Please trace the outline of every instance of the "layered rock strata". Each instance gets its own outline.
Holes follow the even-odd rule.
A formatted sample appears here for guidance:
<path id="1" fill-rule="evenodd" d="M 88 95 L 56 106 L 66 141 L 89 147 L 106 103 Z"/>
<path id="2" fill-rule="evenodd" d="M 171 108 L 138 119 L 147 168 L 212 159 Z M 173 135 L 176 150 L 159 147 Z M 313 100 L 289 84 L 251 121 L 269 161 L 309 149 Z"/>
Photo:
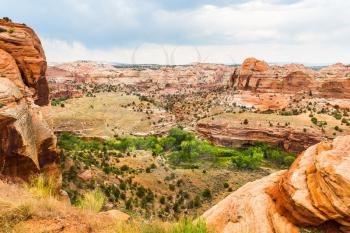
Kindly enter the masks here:
<path id="1" fill-rule="evenodd" d="M 56 146 L 56 139 L 47 120 L 46 121 L 49 101 L 48 88 L 45 74 L 46 68 L 46 59 L 40 41 L 33 30 L 21 24 L 17 24 L 0 19 L 0 173 L 2 174 L 27 178 L 32 173 L 40 171 L 44 169 L 52 171 L 57 170 L 58 156 Z"/>

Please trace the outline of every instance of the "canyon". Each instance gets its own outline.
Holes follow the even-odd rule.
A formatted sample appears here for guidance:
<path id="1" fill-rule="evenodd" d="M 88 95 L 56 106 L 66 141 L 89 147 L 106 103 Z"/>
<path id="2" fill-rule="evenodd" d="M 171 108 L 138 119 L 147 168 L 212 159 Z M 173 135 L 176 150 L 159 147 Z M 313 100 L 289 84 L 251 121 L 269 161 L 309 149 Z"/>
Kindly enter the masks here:
<path id="1" fill-rule="evenodd" d="M 298 64 L 274 65 L 249 57 L 241 65 L 197 64 L 178 66 L 117 65 L 86 61 L 80 61 L 48 66 L 41 43 L 34 31 L 25 25 L 2 19 L 0 25 L 0 222 L 6 229 L 29 232 L 119 232 L 140 220 L 140 228 L 163 220 L 162 232 L 168 232 L 172 221 L 201 213 L 201 217 L 186 224 L 195 224 L 202 221 L 212 232 L 268 233 L 311 232 L 350 233 L 350 183 L 349 179 L 350 143 L 350 95 L 350 66 L 336 64 L 316 70 Z M 94 209 L 86 209 L 91 203 L 99 206 Z"/>
<path id="2" fill-rule="evenodd" d="M 233 66 L 210 64 L 196 64 L 184 66 L 115 66 L 108 64 L 84 61 L 60 64 L 49 67 L 47 72 L 49 85 L 53 99 L 70 99 L 66 102 L 74 104 L 74 98 L 82 98 L 87 101 L 94 93 L 107 92 L 127 93 L 127 95 L 137 95 L 157 106 L 169 114 L 163 116 L 168 122 L 156 126 L 152 133 L 162 133 L 160 129 L 179 124 L 183 125 L 199 133 L 202 137 L 221 145 L 242 146 L 260 141 L 265 141 L 281 146 L 290 151 L 300 152 L 317 142 L 327 139 L 333 139 L 337 135 L 345 135 L 349 133 L 349 129 L 346 125 L 347 120 L 347 111 L 350 107 L 349 94 L 350 83 L 349 78 L 350 68 L 342 64 L 336 64 L 316 70 L 298 64 L 276 65 L 270 65 L 263 61 L 248 57 L 240 66 Z M 241 113 L 242 111 L 256 113 L 255 117 L 250 117 L 249 127 L 241 123 L 245 120 L 233 115 L 228 121 L 231 125 L 224 124 L 215 118 L 223 119 L 231 113 Z M 68 123 L 58 116 L 54 121 L 56 130 L 62 130 L 66 128 L 61 122 Z M 307 123 L 313 116 L 328 124 L 321 126 Z M 344 111 L 344 120 L 337 122 L 328 117 L 336 114 Z M 281 119 L 280 115 L 287 116 L 279 122 L 265 115 L 275 116 L 275 119 Z M 76 132 L 84 132 L 84 127 L 77 127 Z M 341 127 L 341 131 L 335 131 L 333 127 Z M 300 119 L 304 124 L 297 124 Z M 53 110 L 62 111 L 58 107 Z M 145 134 L 143 130 L 138 134 Z M 71 114 L 80 115 L 74 112 Z"/>

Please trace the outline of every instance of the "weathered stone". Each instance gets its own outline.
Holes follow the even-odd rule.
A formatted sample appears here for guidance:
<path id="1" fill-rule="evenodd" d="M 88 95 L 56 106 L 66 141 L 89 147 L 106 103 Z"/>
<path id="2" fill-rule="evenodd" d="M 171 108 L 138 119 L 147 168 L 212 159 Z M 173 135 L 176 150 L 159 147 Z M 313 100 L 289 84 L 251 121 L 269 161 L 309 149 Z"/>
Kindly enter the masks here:
<path id="1" fill-rule="evenodd" d="M 214 227 L 216 232 L 262 233 L 260 232 L 272 233 L 277 232 L 281 233 L 300 232 L 301 227 L 317 226 L 324 229 L 328 232 L 348 232 L 350 227 L 350 136 L 337 137 L 333 142 L 322 142 L 311 147 L 301 154 L 288 171 L 281 171 L 259 180 L 247 184 L 230 195 L 202 215 L 208 225 Z"/>
<path id="2" fill-rule="evenodd" d="M 23 177 L 28 178 L 31 173 L 35 173 L 42 170 L 57 174 L 57 168 L 58 158 L 56 146 L 56 139 L 52 132 L 51 127 L 46 120 L 44 112 L 45 107 L 48 103 L 48 88 L 45 84 L 45 79 L 46 62 L 44 53 L 39 40 L 33 31 L 26 26 L 0 20 L 0 28 L 7 30 L 0 33 L 0 144 L 0 174 Z M 40 103 L 41 107 L 35 103 Z"/>

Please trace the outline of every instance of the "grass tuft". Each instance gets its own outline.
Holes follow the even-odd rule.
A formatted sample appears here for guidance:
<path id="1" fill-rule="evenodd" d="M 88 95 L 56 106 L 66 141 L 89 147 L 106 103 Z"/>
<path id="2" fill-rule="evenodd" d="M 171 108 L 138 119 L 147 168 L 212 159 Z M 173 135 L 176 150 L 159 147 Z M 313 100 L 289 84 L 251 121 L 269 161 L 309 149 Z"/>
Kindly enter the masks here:
<path id="1" fill-rule="evenodd" d="M 3 202 L 0 199 L 0 227 L 1 225 L 0 232 L 3 233 L 12 232 L 14 226 L 20 222 L 25 221 L 31 218 L 33 214 L 33 207 L 30 203 L 26 203 L 15 206 L 9 203 Z"/>
<path id="2" fill-rule="evenodd" d="M 169 224 L 171 223 L 157 222 L 131 222 L 129 223 L 125 222 L 121 222 L 117 223 L 116 228 L 116 233 L 208 233 L 212 232 L 207 228 L 205 221 L 201 219 L 194 221 L 190 218 L 183 218 L 178 221 L 180 222 Z"/>
<path id="3" fill-rule="evenodd" d="M 102 208 L 105 202 L 105 197 L 103 193 L 99 190 L 92 190 L 94 191 L 90 191 L 84 194 L 83 198 L 78 201 L 78 206 L 84 210 L 90 211 L 93 212 L 99 212 Z"/>
<path id="4" fill-rule="evenodd" d="M 55 190 L 56 192 L 57 185 L 53 178 L 47 177 L 46 177 L 42 174 L 39 175 L 35 177 L 32 177 L 29 183 L 29 184 L 24 185 L 26 186 L 24 187 L 36 197 L 38 198 L 42 198 L 51 197 L 55 195 Z"/>

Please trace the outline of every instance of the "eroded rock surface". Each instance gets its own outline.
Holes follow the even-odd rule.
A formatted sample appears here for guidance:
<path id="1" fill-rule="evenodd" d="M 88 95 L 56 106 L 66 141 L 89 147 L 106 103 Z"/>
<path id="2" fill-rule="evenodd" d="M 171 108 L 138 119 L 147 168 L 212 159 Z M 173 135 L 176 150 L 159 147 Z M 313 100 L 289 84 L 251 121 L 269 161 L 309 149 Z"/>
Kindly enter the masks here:
<path id="1" fill-rule="evenodd" d="M 57 170 L 56 163 L 58 159 L 56 147 L 56 139 L 46 118 L 47 106 L 49 102 L 48 87 L 45 75 L 46 67 L 46 59 L 40 41 L 32 29 L 20 24 L 0 20 L 0 173 L 2 174 L 27 178 L 30 174 L 45 169 L 49 170 L 53 172 Z"/>
<path id="2" fill-rule="evenodd" d="M 227 197 L 205 213 L 203 217 L 210 226 L 214 227 L 217 232 L 262 233 L 260 232 L 272 233 L 277 232 L 282 233 L 299 232 L 302 227 L 321 227 L 327 232 L 350 232 L 350 227 L 350 158 L 350 136 L 337 137 L 333 142 L 322 142 L 311 147 L 301 154 L 288 171 L 281 171 L 259 180 L 247 184 Z"/>

